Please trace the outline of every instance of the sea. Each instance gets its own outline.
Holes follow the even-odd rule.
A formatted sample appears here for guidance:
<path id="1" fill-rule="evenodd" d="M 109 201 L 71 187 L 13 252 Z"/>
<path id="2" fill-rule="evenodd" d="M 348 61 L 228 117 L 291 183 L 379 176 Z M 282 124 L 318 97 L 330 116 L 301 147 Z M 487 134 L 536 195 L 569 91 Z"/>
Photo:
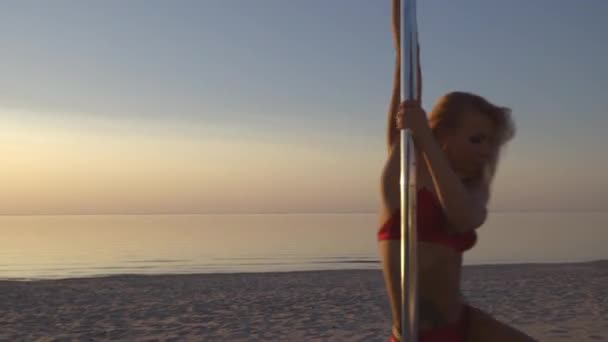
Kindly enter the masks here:
<path id="1" fill-rule="evenodd" d="M 25 280 L 73 278 L 126 274 L 237 273 L 244 272 L 283 272 L 309 270 L 380 269 L 376 232 L 378 225 L 377 215 L 370 213 L 323 213 L 319 214 L 244 214 L 200 215 L 110 215 L 0 216 L 0 279 Z M 518 263 L 549 263 L 578 262 L 608 259 L 608 212 L 493 212 L 484 226 L 478 229 L 478 244 L 464 255 L 464 265 Z"/>

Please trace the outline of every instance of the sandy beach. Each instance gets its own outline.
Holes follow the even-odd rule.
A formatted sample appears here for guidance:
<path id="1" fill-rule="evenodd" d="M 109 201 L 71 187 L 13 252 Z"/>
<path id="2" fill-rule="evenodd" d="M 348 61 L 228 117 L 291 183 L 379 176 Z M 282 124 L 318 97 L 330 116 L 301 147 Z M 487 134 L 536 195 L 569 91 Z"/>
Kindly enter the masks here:
<path id="1" fill-rule="evenodd" d="M 57 341 L 61 340 L 166 341 L 386 341 L 390 332 L 389 309 L 380 270 L 339 270 L 279 273 L 166 275 L 145 276 L 125 275 L 94 278 L 32 281 L 0 281 L 0 341 Z M 471 303 L 518 327 L 541 341 L 608 341 L 608 260 L 587 263 L 466 266 L 463 277 L 464 293 Z"/>

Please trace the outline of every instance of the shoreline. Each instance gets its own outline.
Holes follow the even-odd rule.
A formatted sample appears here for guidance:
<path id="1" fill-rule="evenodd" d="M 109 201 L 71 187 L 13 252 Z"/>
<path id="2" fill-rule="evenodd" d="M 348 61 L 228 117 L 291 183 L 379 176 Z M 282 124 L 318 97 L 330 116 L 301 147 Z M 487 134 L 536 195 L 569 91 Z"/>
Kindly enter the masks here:
<path id="1" fill-rule="evenodd" d="M 247 275 L 270 274 L 284 274 L 314 272 L 370 271 L 377 271 L 381 268 L 373 268 L 348 268 L 297 270 L 275 271 L 265 271 L 235 272 L 231 271 L 221 272 L 214 271 L 208 272 L 145 273 L 122 273 L 96 274 L 88 276 L 36 278 L 0 278 L 0 283 L 7 282 L 33 282 L 56 281 L 87 279 L 99 279 L 119 277 L 136 277 L 141 276 L 145 277 L 166 276 L 181 276 L 214 275 Z M 534 267 L 540 267 L 545 268 L 583 265 L 606 267 L 608 270 L 608 259 L 595 259 L 597 260 L 579 261 L 540 262 L 492 263 L 486 263 L 463 265 L 463 271 L 467 270 L 489 268 L 511 268 Z M 368 263 L 380 264 L 379 261 L 367 262 Z"/>

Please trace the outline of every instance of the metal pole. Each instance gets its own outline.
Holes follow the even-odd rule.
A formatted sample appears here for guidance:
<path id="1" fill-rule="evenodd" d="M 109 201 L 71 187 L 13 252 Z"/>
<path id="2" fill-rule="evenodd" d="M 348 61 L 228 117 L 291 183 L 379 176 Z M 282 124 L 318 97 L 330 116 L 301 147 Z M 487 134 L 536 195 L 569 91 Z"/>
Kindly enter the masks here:
<path id="1" fill-rule="evenodd" d="M 401 299 L 401 326 L 403 339 L 407 342 L 418 342 L 418 276 L 416 218 L 416 155 L 411 131 L 404 128 L 401 132 L 401 173 L 400 177 L 401 193 Z M 401 0 L 400 14 L 401 80 L 401 101 L 419 99 L 417 83 L 418 57 L 418 37 L 416 15 L 416 0 Z"/>

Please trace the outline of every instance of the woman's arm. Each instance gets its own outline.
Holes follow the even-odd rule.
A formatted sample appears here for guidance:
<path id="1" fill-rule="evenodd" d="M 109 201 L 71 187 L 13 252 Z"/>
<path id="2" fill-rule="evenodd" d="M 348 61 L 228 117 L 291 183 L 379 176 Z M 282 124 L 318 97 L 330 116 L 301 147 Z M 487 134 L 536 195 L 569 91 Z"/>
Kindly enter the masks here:
<path id="1" fill-rule="evenodd" d="M 401 84 L 400 83 L 401 62 L 400 35 L 400 1 L 393 1 L 392 16 L 391 26 L 393 35 L 393 41 L 396 53 L 395 65 L 393 81 L 393 90 L 390 101 L 388 110 L 387 139 L 387 144 L 388 152 L 392 153 L 394 142 L 398 140 L 400 131 L 395 124 L 395 119 L 400 103 Z M 418 102 L 421 102 L 422 94 L 422 79 L 420 59 L 420 47 L 418 43 L 417 50 L 418 57 L 417 74 L 417 86 Z"/>
<path id="2" fill-rule="evenodd" d="M 388 113 L 387 136 L 387 144 L 388 152 L 391 153 L 392 149 L 399 137 L 399 129 L 396 127 L 395 120 L 400 101 L 400 57 L 398 53 L 396 57 L 396 62 L 394 75 L 393 82 L 393 89 L 389 105 Z"/>
<path id="3" fill-rule="evenodd" d="M 486 185 L 482 182 L 478 182 L 466 186 L 454 171 L 443 151 L 433 135 L 431 129 L 421 131 L 415 138 L 418 147 L 421 150 L 437 191 L 437 195 L 446 215 L 447 219 L 454 231 L 461 233 L 476 229 L 482 225 L 485 221 L 487 216 L 487 210 L 486 206 L 489 196 L 489 192 Z"/>
<path id="4" fill-rule="evenodd" d="M 395 124 L 396 115 L 399 109 L 401 93 L 400 76 L 400 54 L 397 53 L 395 65 L 395 69 L 393 81 L 393 90 L 389 104 L 387 132 L 387 145 L 389 153 L 392 149 L 392 147 L 399 138 L 400 129 Z M 422 80 L 420 60 L 420 50 L 418 46 L 418 59 L 417 76 L 418 80 L 417 85 L 417 92 L 418 96 L 417 100 L 420 104 L 422 96 Z"/>
<path id="5" fill-rule="evenodd" d="M 436 189 L 438 198 L 452 229 L 457 232 L 464 232 L 478 228 L 485 221 L 487 214 L 486 206 L 488 189 L 481 182 L 467 187 L 453 169 L 429 126 L 426 114 L 417 101 L 405 101 L 400 107 L 396 122 L 397 127 L 402 127 L 412 129 L 415 146 L 421 153 Z"/>

